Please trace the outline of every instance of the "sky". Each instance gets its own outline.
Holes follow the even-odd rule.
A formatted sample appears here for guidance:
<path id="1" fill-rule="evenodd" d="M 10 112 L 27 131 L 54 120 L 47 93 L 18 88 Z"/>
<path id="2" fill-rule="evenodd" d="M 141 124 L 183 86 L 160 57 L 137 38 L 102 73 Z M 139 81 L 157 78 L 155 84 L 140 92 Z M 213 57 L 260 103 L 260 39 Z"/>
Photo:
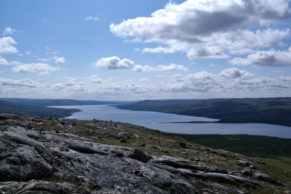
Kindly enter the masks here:
<path id="1" fill-rule="evenodd" d="M 63 98 L 109 100 L 179 99 L 266 97 L 291 97 L 291 5 L 290 0 L 206 0 L 148 0 L 144 1 L 128 0 L 85 0 L 81 1 L 63 0 L 0 0 L 0 97 L 33 98 Z"/>

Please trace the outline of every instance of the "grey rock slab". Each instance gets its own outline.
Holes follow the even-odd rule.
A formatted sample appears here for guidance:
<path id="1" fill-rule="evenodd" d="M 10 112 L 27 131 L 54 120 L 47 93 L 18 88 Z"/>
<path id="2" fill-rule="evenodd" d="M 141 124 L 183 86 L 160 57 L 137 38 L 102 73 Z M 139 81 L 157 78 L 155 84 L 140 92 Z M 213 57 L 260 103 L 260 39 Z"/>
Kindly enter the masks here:
<path id="1" fill-rule="evenodd" d="M 106 192 L 117 193 L 196 193 L 195 188 L 189 183 L 187 179 L 161 168 L 155 166 L 150 163 L 144 163 L 152 158 L 140 150 L 124 147 L 101 144 L 92 142 L 87 139 L 64 133 L 56 133 L 52 131 L 41 131 L 29 130 L 22 128 L 12 128 L 0 133 L 0 188 L 5 188 L 14 193 L 20 192 L 21 193 L 48 193 L 93 193 L 87 189 L 90 188 L 95 189 L 94 193 L 102 193 Z M 7 181 L 14 181 L 14 182 L 7 185 Z"/>

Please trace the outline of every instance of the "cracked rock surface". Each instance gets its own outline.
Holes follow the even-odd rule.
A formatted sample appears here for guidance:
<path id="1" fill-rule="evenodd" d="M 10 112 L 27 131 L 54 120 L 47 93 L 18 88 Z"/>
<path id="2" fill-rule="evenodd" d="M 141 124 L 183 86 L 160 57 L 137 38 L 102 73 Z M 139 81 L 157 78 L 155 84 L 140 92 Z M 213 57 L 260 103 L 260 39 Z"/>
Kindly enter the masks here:
<path id="1" fill-rule="evenodd" d="M 0 132 L 0 148 L 1 152 L 0 161 L 0 170 L 1 178 L 0 189 L 12 193 L 17 192 L 24 193 L 28 193 L 36 191 L 41 191 L 49 193 L 78 193 L 81 191 L 85 193 L 91 193 L 87 188 L 96 189 L 95 193 L 111 192 L 134 193 L 196 193 L 195 188 L 187 181 L 180 176 L 173 174 L 167 170 L 156 167 L 150 163 L 146 163 L 148 157 L 141 151 L 134 150 L 130 148 L 94 143 L 84 139 L 68 134 L 58 134 L 47 131 L 36 131 L 27 129 L 20 127 L 11 127 L 6 131 Z M 49 180 L 51 176 L 56 180 Z M 137 154 L 132 157 L 132 152 Z M 71 184 L 75 182 L 77 186 Z"/>

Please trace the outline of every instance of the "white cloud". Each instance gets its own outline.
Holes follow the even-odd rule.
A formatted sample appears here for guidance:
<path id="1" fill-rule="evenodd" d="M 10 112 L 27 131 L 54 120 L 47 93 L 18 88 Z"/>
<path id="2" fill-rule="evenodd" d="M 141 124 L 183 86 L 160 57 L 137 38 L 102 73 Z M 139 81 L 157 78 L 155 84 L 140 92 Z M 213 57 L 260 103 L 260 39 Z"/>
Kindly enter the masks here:
<path id="1" fill-rule="evenodd" d="M 230 63 L 238 65 L 250 65 L 269 66 L 291 66 L 291 48 L 290 46 L 288 51 L 277 51 L 273 50 L 265 51 L 260 51 L 253 53 L 249 55 L 245 58 L 235 58 L 230 61 Z"/>
<path id="2" fill-rule="evenodd" d="M 59 67 L 52 66 L 48 64 L 44 63 L 26 63 L 14 67 L 13 69 L 12 67 L 12 71 L 17 72 L 25 73 L 28 72 L 39 72 L 39 74 L 47 74 L 59 70 Z"/>
<path id="3" fill-rule="evenodd" d="M 102 83 L 102 82 L 101 78 L 100 78 L 95 75 L 94 75 L 92 76 L 91 77 L 91 81 L 94 83 Z"/>
<path id="4" fill-rule="evenodd" d="M 15 34 L 13 33 L 18 32 L 16 30 L 10 27 L 6 27 L 3 32 L 2 35 L 5 36 Z"/>
<path id="5" fill-rule="evenodd" d="M 18 43 L 11 37 L 3 37 L 1 38 L 0 39 L 0 54 L 13 54 L 18 52 L 17 48 L 14 46 Z"/>
<path id="6" fill-rule="evenodd" d="M 193 92 L 200 93 L 207 93 L 212 91 L 221 92 L 221 91 L 223 87 L 223 83 L 219 76 L 205 71 L 201 71 L 194 74 L 189 74 L 185 76 L 179 75 L 174 75 L 170 77 L 173 78 L 175 82 L 173 83 L 168 84 L 160 89 L 170 92 L 189 93 Z"/>
<path id="7" fill-rule="evenodd" d="M 64 57 L 54 57 L 54 60 L 56 64 L 62 64 L 66 63 L 66 61 Z"/>
<path id="8" fill-rule="evenodd" d="M 155 48 L 144 48 L 142 52 L 165 53 L 186 52 L 189 59 L 202 58 L 225 58 L 232 54 L 238 55 L 243 54 L 250 53 L 257 49 L 266 48 L 280 44 L 281 40 L 289 35 L 289 29 L 283 26 L 275 28 L 277 23 L 283 23 L 290 19 L 291 13 L 289 6 L 289 1 L 285 0 L 271 1 L 273 0 L 231 0 L 227 1 L 209 0 L 188 0 L 180 4 L 176 4 L 170 3 L 163 8 L 152 13 L 150 17 L 141 17 L 125 20 L 119 24 L 111 24 L 110 29 L 113 34 L 125 38 L 141 39 L 146 43 L 157 43 L 161 45 Z"/>
<path id="9" fill-rule="evenodd" d="M 3 59 L 0 55 L 0 66 L 3 65 L 9 65 L 9 63 L 4 57 Z"/>
<path id="10" fill-rule="evenodd" d="M 204 71 L 186 75 L 178 75 L 168 76 L 158 79 L 150 80 L 146 78 L 139 78 L 121 81 L 107 79 L 103 80 L 96 76 L 80 78 L 64 78 L 64 81 L 52 82 L 48 83 L 46 79 L 41 82 L 37 82 L 30 80 L 17 80 L 0 78 L 1 96 L 22 95 L 32 97 L 68 97 L 110 99 L 142 99 L 149 98 L 153 99 L 168 98 L 190 98 L 241 97 L 284 96 L 290 96 L 291 86 L 291 76 L 279 77 L 263 77 L 254 75 L 250 76 L 244 76 L 246 71 L 239 69 L 232 70 L 226 69 L 219 73 L 215 74 Z M 241 72 L 242 75 L 237 75 L 231 72 Z M 249 71 L 247 74 L 251 74 Z"/>
<path id="11" fill-rule="evenodd" d="M 206 94 L 210 97 L 216 97 L 222 94 L 226 94 L 221 97 L 237 96 L 235 97 L 249 97 L 251 96 L 258 97 L 261 91 L 262 94 L 269 94 L 272 96 L 282 96 L 282 94 L 290 94 L 291 84 L 291 77 L 283 77 L 275 78 L 256 76 L 249 72 L 235 68 L 231 68 L 223 70 L 220 74 L 214 74 L 204 71 L 193 74 L 186 75 L 186 76 L 177 75 L 171 76 L 175 82 L 164 85 L 160 89 L 165 91 L 172 92 L 178 92 L 184 94 L 193 92 L 197 93 Z"/>
<path id="12" fill-rule="evenodd" d="M 234 78 L 232 79 L 238 78 L 250 76 L 252 76 L 254 75 L 246 71 L 238 69 L 239 68 L 228 68 L 230 69 L 226 69 L 221 72 L 220 75 L 227 78 Z"/>
<path id="13" fill-rule="evenodd" d="M 54 56 L 53 57 L 47 58 L 38 58 L 38 61 L 45 62 L 51 62 L 52 61 L 56 64 L 62 64 L 66 63 L 66 59 L 64 57 Z"/>
<path id="14" fill-rule="evenodd" d="M 156 69 L 159 71 L 188 71 L 188 68 L 184 67 L 183 65 L 171 64 L 169 65 L 158 65 Z"/>
<path id="15" fill-rule="evenodd" d="M 126 59 L 120 59 L 119 57 L 113 56 L 114 57 L 102 58 L 95 63 L 95 67 L 97 68 L 102 67 L 107 67 L 109 69 L 133 69 L 135 65 L 133 61 L 130 60 L 125 58 Z"/>
<path id="16" fill-rule="evenodd" d="M 172 78 L 176 81 L 179 82 L 184 80 L 184 77 L 183 76 L 178 74 L 175 74 L 170 77 Z"/>
<path id="17" fill-rule="evenodd" d="M 160 71 L 186 71 L 189 69 L 181 65 L 174 64 L 166 65 L 158 65 L 157 67 L 153 67 L 145 65 L 145 66 L 135 64 L 133 61 L 126 58 L 122 59 L 116 56 L 112 56 L 114 57 L 103 58 L 99 59 L 95 64 L 93 64 L 96 68 L 105 67 L 106 67 L 110 70 L 121 69 L 129 69 L 135 71 L 141 72 Z"/>
<path id="18" fill-rule="evenodd" d="M 149 82 L 151 80 L 148 78 L 141 78 L 140 81 L 143 82 Z"/>
<path id="19" fill-rule="evenodd" d="M 150 72 L 156 70 L 152 67 L 147 65 L 144 66 L 140 65 L 135 65 L 133 69 L 131 70 L 138 72 Z"/>
<path id="20" fill-rule="evenodd" d="M 290 90 L 291 86 L 291 77 L 270 78 L 266 77 L 250 77 L 252 78 L 244 79 L 238 79 L 234 81 L 232 85 L 233 89 L 237 91 L 241 90 L 246 91 L 250 91 L 257 92 L 258 90 L 269 91 L 273 91 L 278 94 L 280 95 L 283 91 L 284 90 Z"/>
<path id="21" fill-rule="evenodd" d="M 38 83 L 28 79 L 22 80 L 17 80 L 2 78 L 0 78 L 0 85 L 4 86 L 17 87 L 25 87 L 34 88 L 38 86 Z"/>
<path id="22" fill-rule="evenodd" d="M 56 51 L 55 51 L 50 48 L 46 46 L 45 49 L 46 54 L 51 55 L 57 55 L 60 53 Z"/>
<path id="23" fill-rule="evenodd" d="M 3 66 L 6 65 L 4 66 L 17 65 L 21 65 L 22 63 L 18 61 L 9 61 L 4 58 L 0 56 L 0 66 L 3 65 Z"/>
<path id="24" fill-rule="evenodd" d="M 85 18 L 85 21 L 99 21 L 100 20 L 99 17 L 93 16 L 89 16 Z"/>
<path id="25" fill-rule="evenodd" d="M 212 79 L 214 76 L 214 74 L 206 72 L 207 71 L 203 71 L 199 72 L 196 72 L 198 73 L 188 75 L 188 78 L 193 80 L 194 79 L 199 79 L 203 80 Z"/>

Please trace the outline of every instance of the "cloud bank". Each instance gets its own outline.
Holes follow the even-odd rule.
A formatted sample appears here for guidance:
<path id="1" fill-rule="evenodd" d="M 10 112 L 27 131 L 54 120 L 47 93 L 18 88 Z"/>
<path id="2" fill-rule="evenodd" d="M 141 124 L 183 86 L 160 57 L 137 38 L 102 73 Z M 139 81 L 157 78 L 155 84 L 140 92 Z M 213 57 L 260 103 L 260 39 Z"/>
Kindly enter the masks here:
<path id="1" fill-rule="evenodd" d="M 118 24 L 111 24 L 110 29 L 113 34 L 120 37 L 125 38 L 139 39 L 145 43 L 158 43 L 160 46 L 152 48 L 144 48 L 142 52 L 161 53 L 167 53 L 186 52 L 188 59 L 205 58 L 227 58 L 233 55 L 237 55 L 248 54 L 258 50 L 280 45 L 282 40 L 289 36 L 290 32 L 287 21 L 290 21 L 291 15 L 291 11 L 288 0 L 280 0 L 276 1 L 268 0 L 231 0 L 227 1 L 219 0 L 188 0 L 180 4 L 169 3 L 163 8 L 152 13 L 150 17 L 140 17 L 125 20 Z M 276 28 L 276 24 L 282 24 L 281 26 Z"/>

